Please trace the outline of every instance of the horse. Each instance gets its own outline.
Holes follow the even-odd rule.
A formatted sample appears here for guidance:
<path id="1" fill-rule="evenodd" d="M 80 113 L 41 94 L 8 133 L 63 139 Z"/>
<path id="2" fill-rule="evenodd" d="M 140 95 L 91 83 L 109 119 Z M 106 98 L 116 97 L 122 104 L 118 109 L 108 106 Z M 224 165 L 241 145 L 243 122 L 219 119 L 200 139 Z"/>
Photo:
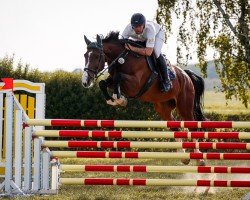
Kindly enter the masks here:
<path id="1" fill-rule="evenodd" d="M 129 41 L 124 39 L 119 39 L 119 32 L 115 32 L 111 31 L 105 38 L 101 38 L 101 36 L 97 34 L 96 42 L 91 42 L 85 35 L 84 38 L 87 45 L 87 50 L 84 55 L 85 59 L 85 66 L 82 79 L 82 83 L 85 88 L 91 87 L 97 79 L 99 73 L 103 72 L 106 62 L 111 76 L 107 80 L 101 81 L 99 85 L 108 104 L 115 105 L 124 103 L 126 97 L 138 98 L 142 101 L 153 103 L 155 110 L 163 120 L 170 121 L 175 120 L 172 112 L 175 108 L 179 116 L 184 121 L 202 121 L 206 120 L 202 111 L 202 102 L 204 91 L 204 79 L 190 70 L 184 70 L 176 66 L 171 65 L 171 70 L 175 73 L 176 77 L 172 82 L 172 89 L 168 92 L 161 92 L 159 88 L 160 80 L 159 75 L 154 79 L 152 79 L 149 87 L 145 89 L 145 85 L 149 82 L 149 77 L 152 77 L 152 71 L 148 66 L 147 60 L 145 56 L 141 56 L 125 48 L 125 44 Z M 114 93 L 113 97 L 110 96 L 107 90 L 108 87 L 113 87 Z M 190 160 L 182 160 L 184 164 L 188 164 Z M 198 165 L 203 165 L 205 161 L 200 160 Z M 179 129 L 171 129 L 175 131 Z"/>

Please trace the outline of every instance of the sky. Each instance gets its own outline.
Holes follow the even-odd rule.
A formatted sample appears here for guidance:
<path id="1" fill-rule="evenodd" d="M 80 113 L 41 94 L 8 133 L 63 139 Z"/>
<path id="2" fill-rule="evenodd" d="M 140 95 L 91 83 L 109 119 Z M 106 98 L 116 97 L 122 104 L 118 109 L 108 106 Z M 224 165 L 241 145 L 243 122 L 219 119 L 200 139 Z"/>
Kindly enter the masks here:
<path id="1" fill-rule="evenodd" d="M 85 63 L 83 55 L 87 49 L 84 41 L 84 34 L 91 40 L 95 40 L 96 33 L 105 35 L 112 30 L 122 32 L 126 25 L 128 24 L 133 13 L 140 12 L 144 14 L 148 20 L 155 20 L 157 5 L 157 0 L 77 0 L 0 0 L 0 59 L 7 55 L 11 57 L 14 53 L 16 62 L 20 61 L 24 64 L 29 64 L 31 68 L 36 68 L 42 71 L 53 71 L 58 69 L 62 69 L 68 71 L 72 71 L 77 68 L 83 68 Z M 162 50 L 167 56 L 172 63 L 176 63 L 176 37 L 172 36 L 168 40 L 167 44 L 164 45 Z M 176 27 L 172 33 L 177 33 Z"/>

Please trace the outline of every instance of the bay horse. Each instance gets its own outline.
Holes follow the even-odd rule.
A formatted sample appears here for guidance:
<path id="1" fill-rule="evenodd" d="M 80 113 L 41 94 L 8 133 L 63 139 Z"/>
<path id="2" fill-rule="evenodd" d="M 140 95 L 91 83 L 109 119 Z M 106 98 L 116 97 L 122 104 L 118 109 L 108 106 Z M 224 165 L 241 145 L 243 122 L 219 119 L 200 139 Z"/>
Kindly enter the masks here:
<path id="1" fill-rule="evenodd" d="M 171 68 L 177 76 L 172 82 L 172 89 L 166 93 L 160 91 L 159 86 L 160 81 L 159 76 L 152 80 L 151 86 L 145 91 L 141 92 L 147 82 L 148 82 L 152 72 L 148 66 L 147 60 L 145 56 L 141 56 L 133 52 L 126 49 L 125 45 L 129 40 L 119 39 L 119 32 L 110 32 L 104 39 L 97 35 L 97 42 L 91 42 L 85 35 L 84 38 L 87 45 L 87 50 L 84 55 L 85 59 L 85 66 L 82 81 L 83 86 L 87 88 L 92 86 L 101 71 L 104 69 L 106 62 L 110 73 L 108 80 L 99 83 L 101 89 L 106 99 L 107 103 L 115 105 L 124 103 L 123 93 L 127 97 L 136 97 L 143 101 L 153 103 L 155 111 L 159 114 L 162 119 L 168 121 L 174 120 L 172 112 L 175 108 L 179 116 L 184 121 L 201 121 L 205 120 L 202 110 L 202 99 L 204 92 L 204 79 L 193 72 L 189 70 L 183 70 L 180 68 L 172 65 Z M 106 88 L 112 86 L 114 91 L 113 98 L 108 93 Z M 185 160 L 184 163 L 188 164 L 190 160 Z M 204 165 L 200 161 L 199 165 Z"/>

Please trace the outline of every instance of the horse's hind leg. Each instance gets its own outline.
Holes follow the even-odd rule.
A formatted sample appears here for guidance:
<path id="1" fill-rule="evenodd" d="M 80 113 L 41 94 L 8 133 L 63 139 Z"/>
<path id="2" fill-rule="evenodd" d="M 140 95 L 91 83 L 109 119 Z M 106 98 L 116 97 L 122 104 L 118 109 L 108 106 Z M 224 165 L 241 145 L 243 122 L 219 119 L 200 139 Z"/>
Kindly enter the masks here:
<path id="1" fill-rule="evenodd" d="M 176 108 L 179 115 L 182 119 L 184 121 L 192 121 L 196 120 L 194 118 L 193 110 L 194 106 L 193 98 L 185 98 L 182 96 L 179 97 L 179 102 L 177 99 L 177 103 Z M 198 160 L 196 160 L 198 166 L 203 166 L 205 165 L 205 161 L 202 159 Z M 198 149 L 194 149 L 194 152 L 200 152 L 200 150 Z M 197 129 L 189 129 L 189 131 L 197 131 Z M 191 140 L 194 142 L 196 142 L 196 139 Z"/>
<path id="2" fill-rule="evenodd" d="M 172 115 L 172 110 L 175 109 L 176 105 L 175 106 L 175 102 L 174 100 L 170 100 L 166 102 L 162 102 L 154 103 L 154 108 L 155 110 L 160 116 L 163 120 L 174 120 L 173 116 Z"/>
<path id="3" fill-rule="evenodd" d="M 175 101 L 174 100 L 170 100 L 166 102 L 155 103 L 154 106 L 155 111 L 159 114 L 162 119 L 168 121 L 174 121 L 175 119 L 173 115 L 172 116 L 172 111 L 175 109 L 176 105 Z M 182 163 L 186 165 L 188 165 L 190 161 L 190 159 L 181 159 Z M 172 131 L 178 131 L 181 129 L 177 128 L 171 128 Z M 175 139 L 176 141 L 180 142 L 183 140 L 181 139 Z M 185 152 L 185 150 L 183 149 L 179 150 L 176 151 L 180 151 Z"/>

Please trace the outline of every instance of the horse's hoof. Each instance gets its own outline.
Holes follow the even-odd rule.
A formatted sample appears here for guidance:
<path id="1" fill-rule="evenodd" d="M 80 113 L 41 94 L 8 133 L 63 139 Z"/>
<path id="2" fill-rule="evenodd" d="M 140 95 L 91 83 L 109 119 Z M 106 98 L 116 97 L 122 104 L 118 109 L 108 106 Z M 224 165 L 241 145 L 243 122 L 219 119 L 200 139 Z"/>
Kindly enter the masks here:
<path id="1" fill-rule="evenodd" d="M 204 159 L 199 159 L 201 160 L 197 160 L 197 166 L 206 166 L 206 163 Z"/>
<path id="2" fill-rule="evenodd" d="M 107 100 L 106 102 L 108 105 L 117 106 L 119 104 L 115 101 L 113 101 L 110 99 L 111 100 Z"/>
<path id="3" fill-rule="evenodd" d="M 181 159 L 181 161 L 184 165 L 188 165 L 190 163 L 190 159 Z"/>
<path id="4" fill-rule="evenodd" d="M 126 107 L 127 105 L 127 99 L 123 96 L 122 95 L 119 99 L 115 99 L 115 100 L 117 103 L 118 104 L 121 106 Z"/>
<path id="5" fill-rule="evenodd" d="M 117 98 L 117 94 L 115 94 L 113 93 L 112 97 L 115 101 Z"/>
<path id="6" fill-rule="evenodd" d="M 126 107 L 127 103 L 127 101 L 123 99 L 117 99 L 116 101 L 118 105 L 125 107 Z"/>

